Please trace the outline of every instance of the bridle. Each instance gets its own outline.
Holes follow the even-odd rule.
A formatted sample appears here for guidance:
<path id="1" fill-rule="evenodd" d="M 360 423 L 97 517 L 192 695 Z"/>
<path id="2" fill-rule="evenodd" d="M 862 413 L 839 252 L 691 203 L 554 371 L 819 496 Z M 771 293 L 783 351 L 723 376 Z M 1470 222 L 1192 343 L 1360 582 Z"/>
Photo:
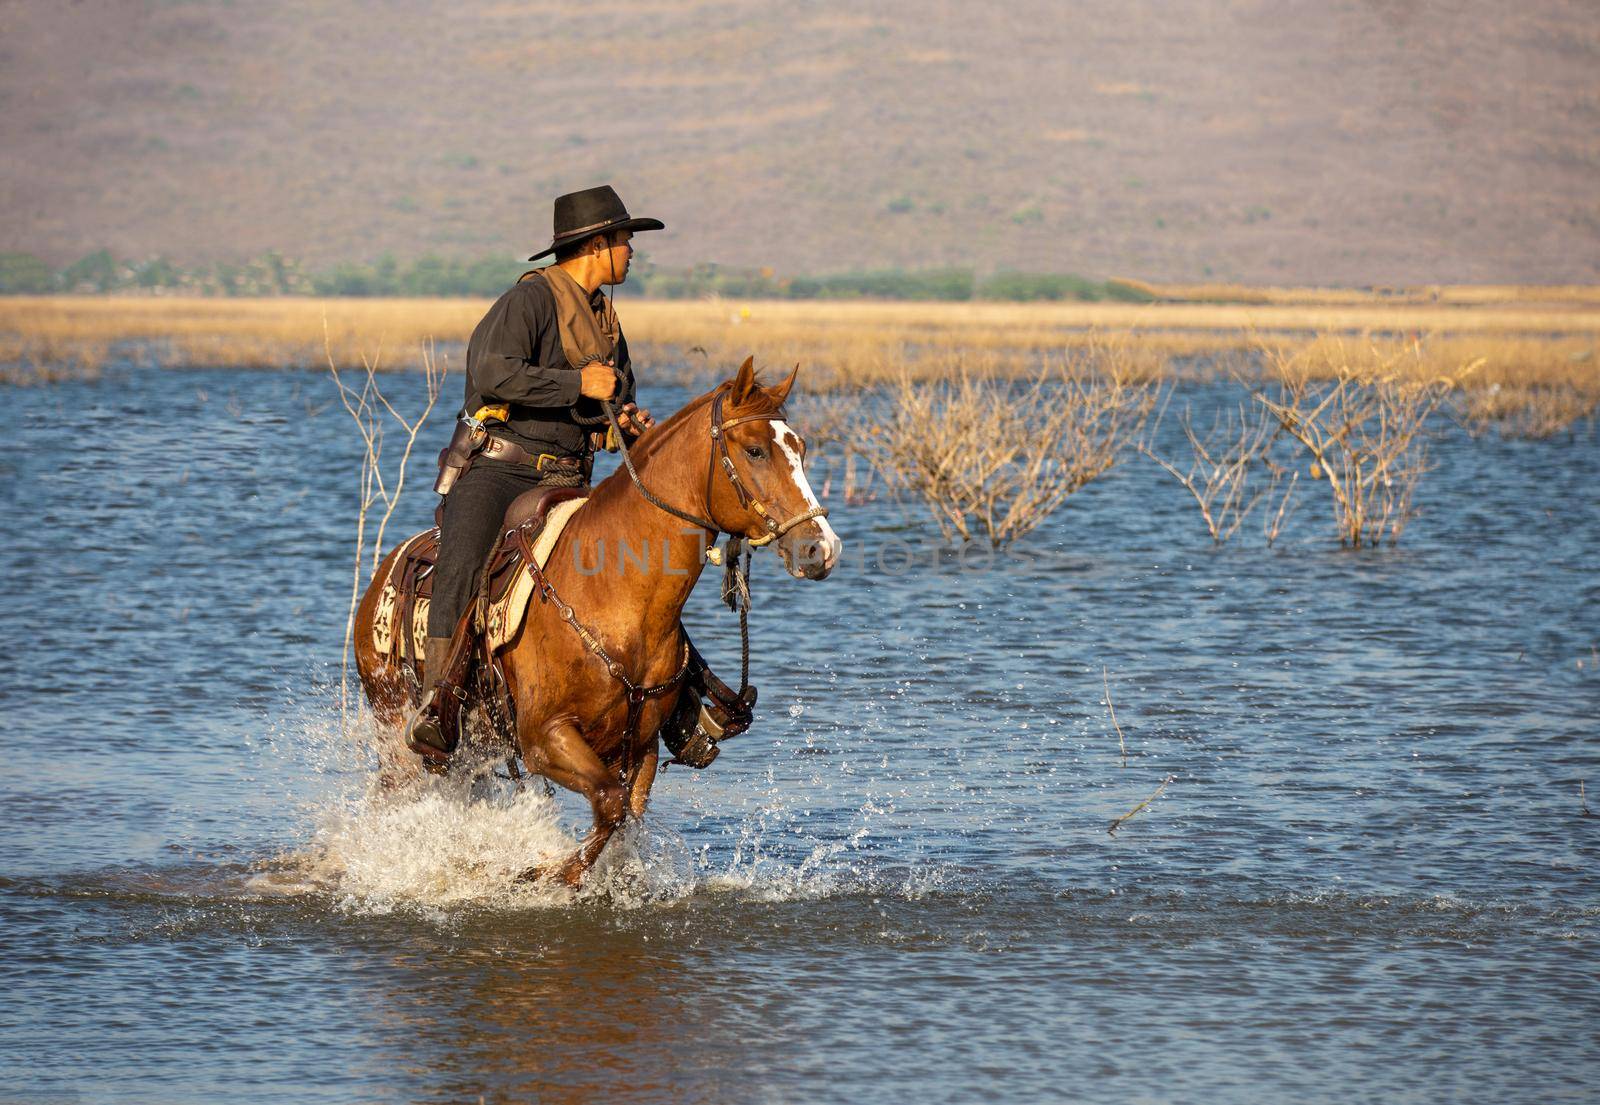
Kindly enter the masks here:
<path id="1" fill-rule="evenodd" d="M 785 413 L 782 409 L 767 415 L 749 415 L 727 420 L 722 419 L 722 402 L 726 392 L 718 392 L 712 400 L 710 432 L 718 454 L 716 459 L 733 487 L 741 508 L 757 515 L 767 532 L 759 538 L 744 537 L 744 542 L 753 547 L 760 547 L 780 538 L 797 526 L 809 521 L 827 516 L 828 510 L 820 505 L 799 512 L 781 522 L 772 515 L 762 500 L 750 492 L 733 463 L 727 447 L 727 430 L 750 421 L 786 421 Z M 710 476 L 708 472 L 708 502 L 710 490 Z"/>
<path id="2" fill-rule="evenodd" d="M 771 413 L 746 415 L 724 420 L 721 406 L 727 392 L 719 390 L 712 399 L 710 414 L 713 449 L 706 481 L 706 499 L 709 507 L 712 480 L 718 468 L 723 471 L 733 488 L 741 509 L 755 514 L 766 531 L 762 536 L 753 538 L 739 534 L 731 534 L 752 547 L 762 547 L 782 537 L 796 526 L 828 515 L 828 509 L 820 505 L 799 512 L 782 521 L 778 520 L 766 504 L 750 491 L 733 462 L 727 446 L 727 430 L 746 423 L 761 421 L 773 422 L 786 420 L 785 412 L 781 409 Z M 609 399 L 600 401 L 614 431 L 625 466 L 634 485 L 645 499 L 653 505 L 715 535 L 727 531 L 718 524 L 668 504 L 645 487 L 634 465 L 612 403 Z"/>

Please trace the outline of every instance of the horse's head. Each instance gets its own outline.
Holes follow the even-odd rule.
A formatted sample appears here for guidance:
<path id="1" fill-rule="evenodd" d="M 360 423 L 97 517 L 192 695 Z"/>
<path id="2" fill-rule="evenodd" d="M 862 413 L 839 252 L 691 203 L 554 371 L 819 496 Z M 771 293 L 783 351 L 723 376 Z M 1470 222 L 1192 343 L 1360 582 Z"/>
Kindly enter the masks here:
<path id="1" fill-rule="evenodd" d="M 757 543 L 774 542 L 789 573 L 797 578 L 823 579 L 838 562 L 843 546 L 810 486 L 804 470 L 805 442 L 784 419 L 782 407 L 794 384 L 799 367 L 777 386 L 763 387 L 755 377 L 752 359 L 747 358 L 734 379 L 719 387 L 710 406 L 714 438 L 721 438 L 721 447 L 713 446 L 716 465 L 707 498 L 712 517 L 727 532 L 740 534 Z"/>

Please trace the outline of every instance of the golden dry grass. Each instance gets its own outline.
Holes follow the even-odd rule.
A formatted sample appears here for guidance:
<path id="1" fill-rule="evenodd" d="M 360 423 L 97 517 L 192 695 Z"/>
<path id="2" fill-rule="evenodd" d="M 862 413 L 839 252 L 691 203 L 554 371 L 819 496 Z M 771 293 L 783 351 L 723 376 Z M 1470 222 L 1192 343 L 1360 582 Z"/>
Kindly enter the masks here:
<path id="1" fill-rule="evenodd" d="M 1407 363 L 1430 376 L 1454 377 L 1466 363 L 1483 362 L 1476 378 L 1486 384 L 1585 381 L 1585 388 L 1600 384 L 1595 355 L 1600 342 L 1600 310 L 1491 310 L 1427 307 L 1325 307 L 1188 304 L 1058 304 L 806 302 L 722 302 L 625 304 L 624 315 L 632 342 L 701 356 L 714 365 L 731 364 L 751 352 L 763 363 L 803 363 L 814 385 L 882 381 L 908 367 L 917 376 L 945 376 L 958 369 L 1001 374 L 1032 372 L 1041 357 L 1087 347 L 1115 350 L 1124 368 L 1147 377 L 1170 376 L 1186 369 L 1172 360 L 1208 355 L 1206 365 L 1187 365 L 1189 371 L 1216 371 L 1239 366 L 1262 348 L 1278 354 L 1300 352 L 1330 375 L 1338 368 L 1392 363 L 1400 346 L 1416 353 Z"/>
<path id="2" fill-rule="evenodd" d="M 442 342 L 464 340 L 483 312 L 484 304 L 476 300 L 167 298 L 54 296 L 0 298 L 0 363 L 27 362 L 45 368 L 72 365 L 97 366 L 121 343 L 137 343 L 146 359 L 167 367 L 228 367 L 253 368 L 323 364 L 325 318 L 329 346 L 340 365 L 359 366 L 363 355 L 380 354 L 388 366 L 415 365 L 422 342 L 432 336 Z"/>
<path id="3" fill-rule="evenodd" d="M 1403 363 L 1411 375 L 1459 382 L 1463 366 L 1477 364 L 1464 386 L 1509 392 L 1564 388 L 1584 399 L 1600 396 L 1600 306 L 1591 305 L 1591 289 L 1579 288 L 1553 306 L 1546 288 L 1528 302 L 1473 306 L 1438 303 L 1064 303 L 1056 304 L 787 301 L 642 301 L 622 296 L 619 305 L 637 359 L 658 376 L 676 363 L 690 376 L 728 371 L 748 354 L 773 367 L 799 362 L 813 390 L 887 381 L 906 373 L 925 379 L 968 374 L 1014 375 L 1034 372 L 1042 361 L 1088 347 L 1112 355 L 1120 373 L 1147 379 L 1247 368 L 1261 351 L 1295 358 L 1307 372 L 1328 377 Z M 226 299 L 57 296 L 0 298 L 0 359 L 14 379 L 94 368 L 115 350 L 167 367 L 268 367 L 323 364 L 324 319 L 334 360 L 352 366 L 377 353 L 384 367 L 414 367 L 428 338 L 458 352 L 488 304 L 473 299 Z"/>

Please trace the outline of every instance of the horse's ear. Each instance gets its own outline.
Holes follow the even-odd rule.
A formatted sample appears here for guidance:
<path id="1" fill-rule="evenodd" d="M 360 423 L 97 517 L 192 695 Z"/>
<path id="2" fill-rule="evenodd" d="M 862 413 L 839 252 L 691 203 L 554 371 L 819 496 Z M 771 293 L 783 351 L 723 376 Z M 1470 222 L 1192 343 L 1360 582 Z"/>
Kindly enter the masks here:
<path id="1" fill-rule="evenodd" d="M 797 378 L 799 367 L 798 362 L 788 377 L 776 385 L 768 389 L 768 393 L 779 406 L 783 404 L 789 395 Z"/>
<path id="2" fill-rule="evenodd" d="M 755 386 L 755 375 L 753 367 L 753 356 L 749 356 L 744 361 L 734 379 L 731 386 L 730 395 L 733 405 L 738 406 L 746 400 Z"/>

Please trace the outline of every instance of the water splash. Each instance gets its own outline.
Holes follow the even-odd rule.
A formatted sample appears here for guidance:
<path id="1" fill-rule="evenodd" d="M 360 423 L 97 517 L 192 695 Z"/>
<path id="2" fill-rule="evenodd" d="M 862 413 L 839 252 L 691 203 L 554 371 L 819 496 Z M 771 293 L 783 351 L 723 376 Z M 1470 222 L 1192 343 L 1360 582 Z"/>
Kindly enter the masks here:
<path id="1" fill-rule="evenodd" d="M 258 894 L 332 894 L 343 910 L 380 914 L 404 908 L 441 912 L 464 906 L 512 909 L 562 908 L 589 901 L 624 910 L 669 905 L 700 895 L 766 902 L 815 899 L 870 890 L 915 900 L 945 887 L 951 876 L 944 868 L 879 869 L 858 851 L 868 831 L 863 827 L 844 839 L 819 843 L 797 860 L 766 850 L 762 818 L 745 826 L 731 857 L 714 857 L 708 844 L 698 848 L 657 817 L 629 822 L 612 841 L 582 886 L 576 890 L 549 882 L 521 883 L 517 877 L 532 866 L 562 859 L 578 846 L 577 837 L 563 824 L 558 803 L 537 790 L 485 787 L 482 780 L 431 782 L 411 794 L 397 796 L 374 793 L 348 807 L 326 810 L 308 845 L 284 855 L 254 876 L 250 888 Z"/>
<path id="2" fill-rule="evenodd" d="M 889 809 L 868 793 L 851 796 L 862 805 L 835 810 L 819 837 L 802 830 L 796 795 L 776 786 L 756 787 L 722 778 L 663 797 L 642 820 L 630 820 L 610 843 L 580 889 L 517 880 L 523 871 L 570 856 L 590 824 L 586 807 L 550 798 L 537 781 L 520 787 L 484 766 L 474 775 L 422 780 L 407 789 L 392 791 L 380 786 L 374 752 L 381 736 L 370 716 L 361 715 L 347 731 L 339 725 L 336 684 L 328 680 L 279 702 L 279 715 L 252 744 L 260 765 L 256 782 L 266 801 L 295 810 L 277 858 L 258 865 L 248 888 L 252 894 L 326 897 L 344 910 L 368 915 L 411 909 L 442 915 L 464 908 L 558 909 L 595 901 L 618 910 L 670 905 L 698 896 L 765 902 L 818 899 L 862 892 L 915 899 L 948 887 L 954 875 L 941 865 L 895 863 L 879 853 L 876 836 Z M 712 842 L 686 839 L 679 828 L 711 816 L 723 827 Z"/>
<path id="3" fill-rule="evenodd" d="M 574 843 L 561 829 L 552 803 L 542 795 L 523 793 L 503 802 L 467 802 L 440 786 L 401 799 L 372 798 L 349 811 L 330 812 L 303 858 L 302 872 L 310 883 L 335 892 L 347 908 L 381 911 L 406 903 L 440 906 L 501 895 L 532 864 L 555 858 Z"/>

